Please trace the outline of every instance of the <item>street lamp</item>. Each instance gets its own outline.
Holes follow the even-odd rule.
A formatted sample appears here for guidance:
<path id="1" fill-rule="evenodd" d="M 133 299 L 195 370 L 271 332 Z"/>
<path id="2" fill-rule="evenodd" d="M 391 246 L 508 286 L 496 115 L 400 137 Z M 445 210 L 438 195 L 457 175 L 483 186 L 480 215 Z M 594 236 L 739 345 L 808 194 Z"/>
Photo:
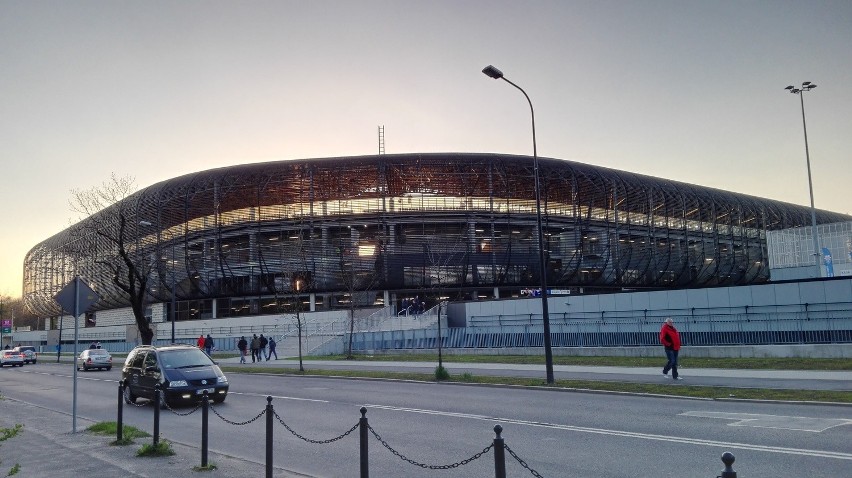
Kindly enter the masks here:
<path id="1" fill-rule="evenodd" d="M 520 86 L 505 78 L 502 72 L 491 64 L 481 71 L 486 75 L 494 79 L 502 79 L 522 92 L 529 104 L 531 113 L 534 166 L 534 176 L 536 211 L 536 220 L 538 243 L 540 278 L 541 292 L 543 329 L 545 353 L 547 383 L 554 383 L 554 379 L 552 355 L 549 316 L 547 298 L 546 263 L 543 235 L 541 207 L 541 193 L 535 131 L 535 122 L 533 105 L 528 95 Z"/>
<path id="2" fill-rule="evenodd" d="M 811 170 L 809 157 L 809 153 L 803 96 L 804 92 L 812 90 L 818 86 L 808 81 L 802 83 L 801 88 L 797 88 L 791 85 L 784 88 L 793 94 L 797 94 L 800 98 L 803 125 L 806 155 L 806 159 L 810 199 L 812 226 L 813 231 L 814 254 L 819 277 L 822 277 L 819 246 L 819 242 L 816 217 L 816 212 L 814 204 L 814 199 Z"/>

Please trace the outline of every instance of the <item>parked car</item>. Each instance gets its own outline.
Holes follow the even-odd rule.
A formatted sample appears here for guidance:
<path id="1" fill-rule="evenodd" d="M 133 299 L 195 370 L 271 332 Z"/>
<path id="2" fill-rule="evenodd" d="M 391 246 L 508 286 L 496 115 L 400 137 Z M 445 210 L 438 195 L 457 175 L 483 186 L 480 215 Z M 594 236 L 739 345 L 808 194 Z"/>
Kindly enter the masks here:
<path id="1" fill-rule="evenodd" d="M 21 352 L 13 350 L 2 350 L 2 353 L 0 353 L 0 367 L 7 365 L 12 366 L 24 366 L 24 358 Z"/>
<path id="2" fill-rule="evenodd" d="M 34 346 L 17 346 L 11 350 L 21 352 L 24 358 L 24 362 L 33 364 L 37 363 L 38 354 Z"/>
<path id="3" fill-rule="evenodd" d="M 85 371 L 96 368 L 99 369 L 111 370 L 112 366 L 112 358 L 109 352 L 105 349 L 86 349 L 79 354 L 77 360 L 77 369 Z"/>
<path id="4" fill-rule="evenodd" d="M 127 403 L 135 403 L 138 398 L 155 399 L 155 387 L 158 383 L 162 392 L 159 406 L 163 407 L 181 402 L 195 402 L 201 399 L 205 390 L 216 404 L 224 401 L 229 389 L 228 380 L 217 364 L 200 349 L 192 345 L 174 344 L 164 346 L 141 345 L 135 348 L 129 353 L 122 369 L 122 378 L 125 382 L 124 398 Z"/>

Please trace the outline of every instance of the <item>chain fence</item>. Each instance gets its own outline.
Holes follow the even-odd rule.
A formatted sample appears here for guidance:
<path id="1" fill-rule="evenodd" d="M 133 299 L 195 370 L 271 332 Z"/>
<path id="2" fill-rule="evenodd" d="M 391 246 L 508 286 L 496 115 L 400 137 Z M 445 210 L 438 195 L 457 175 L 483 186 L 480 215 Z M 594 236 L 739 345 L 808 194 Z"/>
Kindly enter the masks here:
<path id="1" fill-rule="evenodd" d="M 212 410 L 214 415 L 229 425 L 247 426 L 266 416 L 266 477 L 271 478 L 273 474 L 273 419 L 295 437 L 307 443 L 323 445 L 335 443 L 360 430 L 360 477 L 365 478 L 369 477 L 369 435 L 371 435 L 390 453 L 401 460 L 419 468 L 430 470 L 447 470 L 460 468 L 480 459 L 494 451 L 495 478 L 506 478 L 505 451 L 523 468 L 536 478 L 543 478 L 543 475 L 534 469 L 511 448 L 505 443 L 501 435 L 503 428 L 498 424 L 494 428 L 496 435 L 492 443 L 465 459 L 450 464 L 430 464 L 418 461 L 408 456 L 388 443 L 366 419 L 366 407 L 360 407 L 361 417 L 359 421 L 339 435 L 325 439 L 312 439 L 295 430 L 273 409 L 271 396 L 267 397 L 267 404 L 264 409 L 251 418 L 241 421 L 228 418 L 218 411 L 205 392 L 200 401 L 190 410 L 186 412 L 178 411 L 161 398 L 162 391 L 155 389 L 158 399 L 146 400 L 141 405 L 129 400 L 130 396 L 125 384 L 120 381 L 118 402 L 119 438 L 121 440 L 122 405 L 126 403 L 141 408 L 151 405 L 155 407 L 154 420 L 154 445 L 158 444 L 160 408 L 167 410 L 178 416 L 188 416 L 202 409 L 202 467 L 207 467 L 207 456 L 208 410 Z M 727 452 L 721 457 L 726 466 L 721 476 L 725 478 L 735 478 L 736 474 L 732 467 L 734 456 Z"/>

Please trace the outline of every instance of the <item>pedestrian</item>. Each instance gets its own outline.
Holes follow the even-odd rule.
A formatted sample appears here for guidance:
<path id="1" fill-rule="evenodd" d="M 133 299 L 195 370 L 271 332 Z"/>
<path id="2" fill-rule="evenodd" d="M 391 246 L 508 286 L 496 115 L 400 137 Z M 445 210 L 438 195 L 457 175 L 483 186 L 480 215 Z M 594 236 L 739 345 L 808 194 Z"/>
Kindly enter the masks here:
<path id="1" fill-rule="evenodd" d="M 96 349 L 97 347 L 96 342 L 95 343 L 94 341 L 90 344 L 89 349 Z"/>
<path id="2" fill-rule="evenodd" d="M 205 346 L 205 338 L 203 333 L 202 333 L 197 340 L 197 344 L 198 348 L 203 350 Z"/>
<path id="3" fill-rule="evenodd" d="M 667 377 L 669 370 L 671 370 L 673 380 L 682 380 L 678 373 L 677 363 L 679 351 L 681 347 L 681 343 L 679 333 L 674 326 L 672 318 L 666 318 L 660 332 L 660 341 L 665 348 L 665 352 L 667 357 L 667 362 L 662 371 L 663 375 Z"/>
<path id="4" fill-rule="evenodd" d="M 96 350 L 97 349 L 101 349 L 102 347 L 101 348 L 101 344 L 98 340 L 95 345 Z"/>
<path id="5" fill-rule="evenodd" d="M 266 355 L 266 348 L 268 344 L 268 341 L 266 337 L 265 338 L 263 334 L 261 334 L 259 338 L 259 358 L 258 356 L 259 361 L 263 359 Z M 267 356 L 267 360 L 268 362 L 268 358 Z"/>
<path id="6" fill-rule="evenodd" d="M 256 360 L 261 360 L 258 354 L 259 348 L 259 339 L 255 333 L 250 343 L 250 347 L 252 359 L 253 364 Z"/>
<path id="7" fill-rule="evenodd" d="M 211 356 L 213 349 L 214 351 L 215 345 L 214 340 L 210 334 L 208 334 L 205 339 L 204 346 L 204 348 L 208 356 Z"/>
<path id="8" fill-rule="evenodd" d="M 276 342 L 274 339 L 274 337 L 270 336 L 268 341 L 269 351 L 269 352 L 267 356 L 267 360 L 269 360 L 272 355 L 274 355 L 277 361 L 279 359 L 278 358 L 276 350 Z"/>
<path id="9" fill-rule="evenodd" d="M 240 363 L 245 365 L 246 361 L 246 356 L 248 345 L 245 336 L 242 336 L 238 342 L 237 346 L 240 353 Z"/>
<path id="10" fill-rule="evenodd" d="M 61 362 L 60 361 L 61 355 L 61 343 L 57 343 L 55 347 L 56 348 L 57 356 L 57 363 Z M 7 343 L 7 347 L 8 349 L 8 345 Z"/>

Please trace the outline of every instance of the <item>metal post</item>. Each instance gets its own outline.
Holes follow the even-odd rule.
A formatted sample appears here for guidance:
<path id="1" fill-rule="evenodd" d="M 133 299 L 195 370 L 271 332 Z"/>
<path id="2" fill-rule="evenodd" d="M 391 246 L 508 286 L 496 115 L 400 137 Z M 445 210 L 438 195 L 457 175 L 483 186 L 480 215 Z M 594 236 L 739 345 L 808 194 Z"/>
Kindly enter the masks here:
<path id="1" fill-rule="evenodd" d="M 124 388 L 125 384 L 124 380 L 119 380 L 118 384 L 118 400 L 117 417 L 116 436 L 116 440 L 121 443 L 123 434 L 123 402 Z"/>
<path id="2" fill-rule="evenodd" d="M 364 407 L 360 407 L 361 418 L 359 419 L 360 451 L 360 478 L 369 478 L 368 446 L 368 430 L 369 426 L 366 416 L 367 409 Z"/>
<path id="3" fill-rule="evenodd" d="M 266 478 L 273 478 L 273 418 L 274 412 L 272 404 L 272 397 L 267 395 L 267 403 L 265 412 L 266 414 L 266 465 L 265 469 L 266 473 Z"/>
<path id="4" fill-rule="evenodd" d="M 171 343 L 175 343 L 175 330 L 176 308 L 176 268 L 175 251 L 174 238 L 172 238 L 172 260 L 171 295 L 171 307 L 170 311 L 171 327 Z"/>
<path id="5" fill-rule="evenodd" d="M 537 153 L 534 110 L 531 100 L 528 95 L 521 87 L 504 77 L 502 71 L 490 65 L 481 71 L 488 76 L 495 79 L 502 79 L 522 92 L 528 102 L 531 111 L 533 152 L 534 160 L 534 181 L 536 208 L 536 226 L 537 230 L 540 277 L 542 317 L 543 327 L 547 383 L 554 384 L 554 378 L 549 316 L 547 296 L 547 269 L 546 252 L 544 246 L 541 205 L 541 190 L 539 164 Z"/>
<path id="6" fill-rule="evenodd" d="M 155 385 L 154 419 L 153 434 L 153 445 L 156 449 L 159 443 L 160 417 L 160 404 L 162 399 L 161 394 L 160 384 L 159 383 Z"/>
<path id="7" fill-rule="evenodd" d="M 786 87 L 790 92 L 799 95 L 802 114 L 804 138 L 806 153 L 806 161 L 808 180 L 811 212 L 812 232 L 814 247 L 814 253 L 817 269 L 818 276 L 822 278 L 822 271 L 821 256 L 819 246 L 819 240 L 815 208 L 811 169 L 810 165 L 808 141 L 803 98 L 803 93 L 811 90 L 817 86 L 809 82 L 804 82 L 801 88 L 795 88 L 791 86 Z"/>
<path id="8" fill-rule="evenodd" d="M 729 452 L 725 452 L 722 456 L 721 459 L 725 465 L 725 468 L 717 478 L 737 478 L 737 473 L 733 470 L 732 466 L 735 460 L 735 458 L 733 454 Z"/>
<path id="9" fill-rule="evenodd" d="M 202 428 L 201 451 L 201 468 L 207 468 L 208 464 L 208 446 L 209 448 L 208 433 L 209 429 L 208 427 L 209 401 L 208 392 L 205 390 L 202 397 Z"/>
<path id="10" fill-rule="evenodd" d="M 494 431 L 496 435 L 493 441 L 495 468 L 495 478 L 506 478 L 505 451 L 505 447 L 504 440 L 501 435 L 503 429 L 501 425 L 494 425 Z"/>

